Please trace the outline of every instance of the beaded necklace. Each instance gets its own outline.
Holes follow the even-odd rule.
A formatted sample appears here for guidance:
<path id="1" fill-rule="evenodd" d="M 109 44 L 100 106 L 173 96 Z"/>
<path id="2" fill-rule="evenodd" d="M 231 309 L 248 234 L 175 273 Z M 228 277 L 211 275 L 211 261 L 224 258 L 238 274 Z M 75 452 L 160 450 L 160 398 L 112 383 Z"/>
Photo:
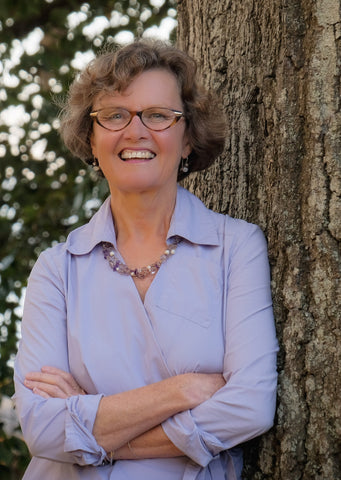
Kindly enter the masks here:
<path id="1" fill-rule="evenodd" d="M 165 263 L 171 255 L 174 255 L 177 247 L 181 241 L 181 237 L 175 236 L 172 243 L 168 245 L 164 252 L 161 256 L 159 260 L 145 267 L 137 268 L 131 268 L 122 262 L 117 258 L 112 244 L 108 242 L 102 242 L 102 246 L 104 257 L 108 262 L 112 270 L 122 275 L 129 275 L 132 277 L 136 277 L 140 279 L 143 279 L 150 275 L 155 275 L 163 263 Z"/>

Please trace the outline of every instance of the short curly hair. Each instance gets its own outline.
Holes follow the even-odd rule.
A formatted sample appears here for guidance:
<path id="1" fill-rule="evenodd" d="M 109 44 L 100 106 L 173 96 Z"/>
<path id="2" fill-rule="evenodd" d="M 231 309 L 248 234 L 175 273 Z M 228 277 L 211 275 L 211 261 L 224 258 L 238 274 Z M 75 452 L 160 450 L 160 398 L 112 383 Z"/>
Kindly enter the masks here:
<path id="1" fill-rule="evenodd" d="M 206 91 L 197 83 L 196 76 L 197 67 L 194 59 L 179 49 L 164 42 L 153 40 L 138 40 L 130 44 L 115 50 L 107 50 L 92 60 L 84 70 L 76 78 L 70 87 L 69 92 L 61 113 L 61 124 L 60 133 L 65 144 L 72 154 L 89 164 L 93 163 L 90 139 L 92 128 L 92 120 L 89 115 L 92 110 L 94 100 L 97 95 L 104 92 L 124 91 L 136 76 L 145 71 L 155 69 L 165 69 L 172 73 L 177 79 L 185 117 L 188 137 L 192 150 L 188 159 L 189 163 L 189 171 L 185 173 L 179 170 L 178 175 L 178 180 L 182 179 L 192 172 L 202 170 L 210 166 L 223 150 L 225 141 L 225 122 L 223 113 L 213 95 Z"/>

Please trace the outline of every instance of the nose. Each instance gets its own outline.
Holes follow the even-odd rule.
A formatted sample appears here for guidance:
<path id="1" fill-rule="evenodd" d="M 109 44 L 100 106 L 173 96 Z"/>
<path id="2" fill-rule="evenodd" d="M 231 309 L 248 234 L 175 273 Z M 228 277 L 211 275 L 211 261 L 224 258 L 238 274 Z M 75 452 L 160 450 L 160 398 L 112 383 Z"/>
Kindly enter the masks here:
<path id="1" fill-rule="evenodd" d="M 136 114 L 132 117 L 132 118 L 129 124 L 125 127 L 123 131 L 125 135 L 126 136 L 130 138 L 143 138 L 147 136 L 148 134 L 148 129 L 142 122 L 141 118 Z"/>

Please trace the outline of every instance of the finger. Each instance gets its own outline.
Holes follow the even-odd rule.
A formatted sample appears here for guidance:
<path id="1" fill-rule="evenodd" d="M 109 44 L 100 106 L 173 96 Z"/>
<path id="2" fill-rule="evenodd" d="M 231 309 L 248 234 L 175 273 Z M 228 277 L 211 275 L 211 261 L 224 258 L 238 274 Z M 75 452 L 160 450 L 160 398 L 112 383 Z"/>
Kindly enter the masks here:
<path id="1" fill-rule="evenodd" d="M 36 387 L 34 387 L 32 391 L 34 392 L 32 393 L 39 395 L 44 398 L 47 399 L 51 398 L 47 393 L 43 391 Z"/>
<path id="2" fill-rule="evenodd" d="M 46 373 L 59 376 L 64 379 L 65 382 L 69 384 L 71 388 L 75 390 L 75 391 L 84 392 L 84 391 L 78 384 L 70 373 L 62 370 L 58 368 L 49 366 L 45 366 L 40 370 L 44 373 Z"/>
<path id="3" fill-rule="evenodd" d="M 56 367 L 48 366 L 44 366 L 41 368 L 41 372 L 49 374 L 58 376 L 62 378 L 66 381 L 68 382 L 71 378 L 73 381 L 73 378 L 70 373 Z"/>
<path id="4" fill-rule="evenodd" d="M 67 384 L 63 378 L 57 375 L 45 373 L 37 372 L 31 372 L 27 374 L 25 378 L 32 381 L 36 381 L 53 385 L 57 385 L 61 387 L 61 388 L 65 388 Z"/>
<path id="5" fill-rule="evenodd" d="M 66 393 L 57 386 L 45 383 L 35 382 L 36 381 L 25 380 L 25 386 L 30 389 L 35 393 L 37 393 L 45 398 L 60 398 L 65 399 L 71 396 Z M 41 394 L 44 393 L 44 395 Z"/>
<path id="6" fill-rule="evenodd" d="M 62 398 L 67 398 L 74 395 L 85 394 L 84 390 L 80 388 L 75 381 L 69 383 L 62 377 L 58 374 L 54 374 L 37 372 L 31 372 L 26 375 L 25 380 L 29 382 L 36 382 L 32 384 L 25 383 L 31 389 L 33 384 L 37 386 L 46 391 L 53 397 Z"/>
<path id="7" fill-rule="evenodd" d="M 60 392 L 68 396 L 71 396 L 75 394 L 74 389 L 62 378 L 58 376 L 44 373 L 36 372 L 32 372 L 26 375 L 26 380 L 33 382 L 37 386 L 50 394 L 55 397 L 63 398 Z"/>

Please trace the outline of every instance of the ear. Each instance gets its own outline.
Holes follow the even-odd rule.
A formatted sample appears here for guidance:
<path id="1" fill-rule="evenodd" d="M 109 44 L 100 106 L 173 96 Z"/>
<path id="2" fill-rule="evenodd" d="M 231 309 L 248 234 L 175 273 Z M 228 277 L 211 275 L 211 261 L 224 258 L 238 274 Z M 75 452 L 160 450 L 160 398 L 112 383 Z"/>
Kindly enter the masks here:
<path id="1" fill-rule="evenodd" d="M 97 158 L 97 156 L 96 151 L 97 151 L 96 147 L 96 143 L 94 137 L 94 135 L 93 130 L 90 136 L 90 144 L 92 152 L 92 155 Z"/>
<path id="2" fill-rule="evenodd" d="M 190 144 L 186 133 L 185 133 L 183 141 L 182 156 L 181 154 L 182 158 L 187 158 L 190 154 L 192 150 L 192 148 Z"/>

